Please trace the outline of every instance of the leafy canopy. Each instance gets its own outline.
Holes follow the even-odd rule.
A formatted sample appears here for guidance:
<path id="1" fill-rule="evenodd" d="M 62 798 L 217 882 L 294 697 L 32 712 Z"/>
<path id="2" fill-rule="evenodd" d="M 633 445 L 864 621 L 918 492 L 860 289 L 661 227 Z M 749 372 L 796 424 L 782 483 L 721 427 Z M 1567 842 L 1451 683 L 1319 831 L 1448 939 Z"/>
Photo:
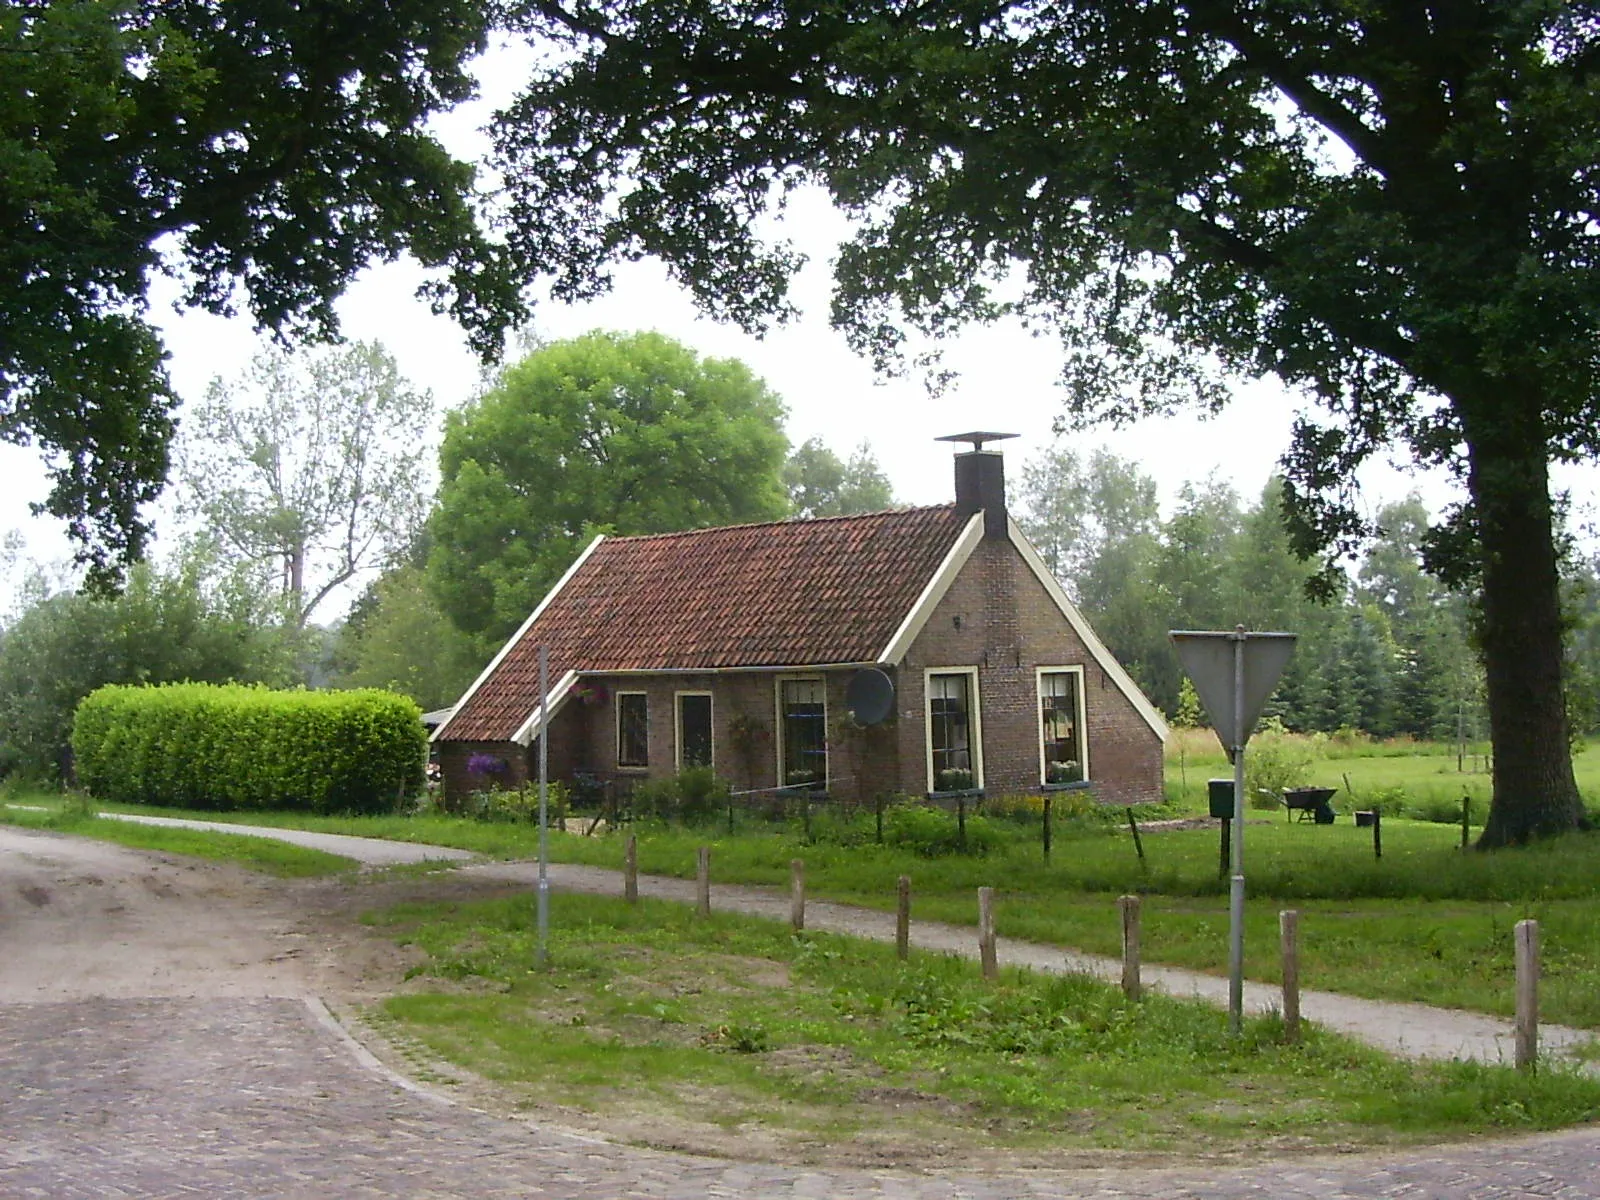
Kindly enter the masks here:
<path id="1" fill-rule="evenodd" d="M 390 353 L 372 341 L 292 355 L 279 350 L 264 351 L 236 380 L 213 379 L 202 402 L 189 413 L 182 447 L 181 480 L 224 555 L 279 578 L 286 616 L 301 627 L 334 590 L 360 573 L 393 563 L 406 551 L 419 530 L 425 510 L 425 437 L 435 422 L 432 396 L 409 386 Z"/>
<path id="2" fill-rule="evenodd" d="M 659 253 L 713 310 L 754 325 L 785 310 L 793 248 L 761 241 L 759 216 L 799 184 L 821 183 L 860 223 L 837 259 L 834 320 L 882 365 L 901 361 L 907 326 L 937 336 L 959 322 L 1011 313 L 1059 331 L 1069 416 L 1122 422 L 1181 403 L 1220 406 L 1232 375 L 1272 375 L 1321 401 L 1324 416 L 1300 416 L 1284 468 L 1297 552 L 1351 551 L 1370 532 L 1356 495 L 1355 468 L 1392 444 L 1457 474 L 1471 499 L 1429 538 L 1430 562 L 1452 582 L 1481 578 L 1484 656 L 1496 753 L 1496 790 L 1485 845 L 1575 828 L 1584 818 L 1565 745 L 1560 620 L 1548 461 L 1600 451 L 1600 163 L 1600 5 L 1546 0 L 1299 2 L 1292 0 L 1069 0 L 744 3 L 740 0 L 539 0 L 516 7 L 528 30 L 563 40 L 570 52 L 541 71 L 495 126 L 518 255 L 551 269 L 561 295 L 603 289 L 613 258 Z"/>
<path id="3" fill-rule="evenodd" d="M 609 259 L 652 251 L 672 263 L 707 308 L 753 324 L 784 309 L 793 248 L 762 241 L 755 218 L 801 182 L 821 182 L 861 223 L 838 261 L 835 320 L 882 365 L 897 365 L 908 325 L 938 335 L 957 322 L 1015 312 L 1060 332 L 1070 412 L 1125 421 L 1188 399 L 1212 408 L 1226 401 L 1228 373 L 1271 374 L 1318 395 L 1336 424 L 1302 423 L 1290 464 L 1305 545 L 1352 538 L 1364 525 L 1349 502 L 1352 466 L 1398 437 L 1422 460 L 1462 469 L 1460 415 L 1436 399 L 1478 390 L 1484 378 L 1526 377 L 1556 453 L 1596 451 L 1597 181 L 1596 6 L 1589 4 L 1508 4 L 1068 3 L 699 4 L 615 0 L 524 5 L 527 26 L 566 41 L 572 54 L 542 72 L 497 123 L 498 150 L 515 202 L 513 239 L 530 262 L 549 264 L 563 292 L 581 297 L 606 286 Z"/>
<path id="4" fill-rule="evenodd" d="M 0 64 L 8 84 L 0 94 L 0 438 L 41 448 L 55 480 L 45 509 L 67 522 L 85 560 L 102 569 L 138 556 L 149 530 L 139 508 L 155 497 L 165 477 L 174 403 L 159 338 L 144 315 L 149 282 L 159 272 L 181 279 L 186 304 L 224 315 L 245 307 L 260 327 L 293 337 L 330 335 L 334 300 L 359 269 L 408 251 L 434 272 L 427 294 L 462 323 L 480 353 L 496 350 L 500 331 L 518 310 L 517 278 L 477 225 L 472 167 L 453 160 L 426 130 L 427 119 L 472 94 L 466 62 L 485 45 L 485 9 L 469 0 L 360 0 L 339 4 L 265 0 L 20 0 L 0 7 Z"/>
<path id="5" fill-rule="evenodd" d="M 467 409 L 447 416 L 438 504 L 430 522 L 429 582 L 446 614 L 462 630 L 497 642 L 514 630 L 596 533 L 647 534 L 780 518 L 789 511 L 780 477 L 787 448 L 781 401 L 744 364 L 732 359 L 706 359 L 659 333 L 593 333 L 543 347 L 506 371 L 491 390 Z"/>
<path id="6" fill-rule="evenodd" d="M 819 438 L 813 437 L 794 449 L 784 466 L 783 479 L 793 515 L 804 518 L 846 515 L 884 510 L 894 506 L 892 486 L 882 471 L 868 442 L 862 442 L 847 461 L 843 461 Z"/>

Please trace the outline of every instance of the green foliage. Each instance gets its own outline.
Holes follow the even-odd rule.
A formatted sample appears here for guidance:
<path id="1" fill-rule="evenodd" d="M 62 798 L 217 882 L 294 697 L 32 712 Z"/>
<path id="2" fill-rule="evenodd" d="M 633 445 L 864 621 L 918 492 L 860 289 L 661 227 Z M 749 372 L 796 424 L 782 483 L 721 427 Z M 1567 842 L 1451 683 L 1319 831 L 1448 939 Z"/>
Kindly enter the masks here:
<path id="1" fill-rule="evenodd" d="M 453 814 L 492 824 L 537 824 L 539 819 L 538 787 L 536 783 L 515 789 L 493 788 L 469 793 Z M 565 784 L 559 781 L 551 781 L 546 784 L 546 817 L 550 824 L 561 822 L 569 809 L 569 792 Z"/>
<path id="2" fill-rule="evenodd" d="M 121 594 L 65 593 L 36 599 L 0 637 L 0 768 L 33 779 L 56 779 L 68 745 L 74 710 L 84 697 L 104 684 L 253 681 L 282 685 L 295 679 L 296 643 L 284 631 L 263 623 L 246 598 L 201 583 L 209 565 L 193 558 L 169 574 L 142 564 L 133 570 Z"/>
<path id="3" fill-rule="evenodd" d="M 213 379 L 202 402 L 187 410 L 181 457 L 183 488 L 224 553 L 280 584 L 287 617 L 301 627 L 332 592 L 361 572 L 398 558 L 420 528 L 425 505 L 423 432 L 433 423 L 432 396 L 409 387 L 392 356 L 377 342 L 358 342 L 294 356 L 279 346 L 261 352 L 238 380 Z"/>
<path id="4" fill-rule="evenodd" d="M 375 813 L 390 810 L 422 788 L 426 741 L 416 705 L 402 697 L 374 690 L 339 692 L 277 691 L 256 687 L 177 684 L 158 687 L 105 686 L 79 704 L 71 736 L 79 781 L 94 797 L 109 801 L 220 810 L 273 808 L 317 812 Z"/>
<path id="5" fill-rule="evenodd" d="M 702 822 L 726 813 L 730 796 L 730 785 L 715 776 L 711 767 L 687 767 L 675 776 L 640 781 L 633 786 L 632 807 L 636 815 L 658 817 L 665 820 L 691 823 Z"/>
<path id="6" fill-rule="evenodd" d="M 959 854 L 983 856 L 998 848 L 1006 840 L 992 822 L 971 812 L 965 816 L 965 838 L 956 813 L 913 801 L 891 805 L 884 814 L 884 840 L 887 845 L 907 850 L 923 858 L 936 858 Z"/>
<path id="7" fill-rule="evenodd" d="M 495 352 L 503 326 L 521 311 L 521 274 L 476 225 L 473 169 L 452 159 L 428 131 L 430 119 L 474 91 L 467 64 L 486 44 L 486 9 L 467 0 L 369 0 L 333 6 L 270 0 L 243 8 L 150 0 L 53 0 L 0 6 L 0 51 L 9 83 L 0 102 L 0 400 L 6 441 L 40 446 L 56 482 L 45 508 L 66 522 L 84 557 L 101 568 L 138 559 L 149 529 L 139 507 L 154 499 L 165 477 L 174 403 L 158 334 L 143 314 L 150 281 L 167 272 L 184 279 L 183 303 L 220 314 L 244 303 L 258 325 L 290 336 L 332 333 L 335 298 L 367 263 L 408 251 L 435 273 L 429 294 L 466 326 L 475 349 Z"/>
<path id="8" fill-rule="evenodd" d="M 693 1087 L 696 1121 L 715 1129 L 761 1117 L 764 1136 L 815 1139 L 818 1127 L 867 1147 L 895 1146 L 913 1162 L 925 1144 L 957 1151 L 967 1144 L 1167 1150 L 1236 1149 L 1270 1129 L 1275 1136 L 1347 1145 L 1369 1138 L 1527 1128 L 1590 1120 L 1600 1108 L 1600 1084 L 1575 1072 L 1395 1060 L 1309 1024 L 1299 1045 L 1284 1044 L 1282 1021 L 1271 1015 L 1247 1020 L 1242 1037 L 1230 1036 L 1223 1011 L 1156 993 L 1131 1004 L 1115 987 L 1083 976 L 1007 971 L 993 983 L 956 956 L 920 954 L 901 964 L 890 945 L 824 935 L 795 935 L 785 924 L 720 913 L 700 919 L 686 906 L 561 893 L 552 898 L 549 970 L 529 971 L 536 938 L 534 900 L 526 895 L 488 902 L 405 906 L 375 915 L 377 926 L 426 955 L 416 989 L 384 1006 L 407 1033 L 447 1059 L 516 1087 L 556 1092 L 601 1114 L 634 1112 Z M 428 987 L 428 980 L 468 981 L 471 986 Z"/>
<path id="9" fill-rule="evenodd" d="M 598 332 L 543 347 L 508 369 L 482 398 L 446 419 L 438 506 L 431 519 L 432 548 L 428 562 L 428 580 L 443 610 L 460 630 L 497 642 L 515 629 L 596 533 L 647 534 L 779 518 L 788 510 L 780 480 L 786 442 L 781 401 L 741 363 L 730 359 L 701 359 L 686 347 L 656 333 L 618 334 Z"/>
<path id="10" fill-rule="evenodd" d="M 909 325 L 935 343 L 957 324 L 1017 314 L 1060 335 L 1069 420 L 1123 423 L 1182 405 L 1223 406 L 1238 376 L 1271 377 L 1322 402 L 1320 414 L 1298 418 L 1284 463 L 1292 548 L 1325 561 L 1314 583 L 1331 595 L 1343 584 L 1331 565 L 1373 531 L 1355 482 L 1361 464 L 1398 449 L 1457 478 L 1468 497 L 1426 539 L 1430 564 L 1451 584 L 1482 583 L 1482 638 L 1497 745 L 1496 801 L 1484 838 L 1493 845 L 1574 829 L 1583 813 L 1565 748 L 1561 624 L 1548 463 L 1600 453 L 1600 226 L 1575 215 L 1600 211 L 1600 113 L 1591 73 L 1600 33 L 1584 6 L 1503 4 L 1478 8 L 1470 20 L 1431 21 L 1408 7 L 1018 1 L 1004 6 L 841 3 L 827 8 L 609 0 L 577 10 L 545 5 L 529 20 L 534 31 L 578 48 L 533 78 L 494 129 L 520 250 L 531 263 L 550 264 L 570 293 L 606 286 L 609 262 L 647 248 L 663 255 L 709 310 L 754 326 L 784 312 L 799 255 L 763 240 L 761 215 L 802 182 L 823 185 L 858 221 L 835 261 L 834 321 L 885 370 L 906 364 Z"/>
<path id="11" fill-rule="evenodd" d="M 426 712 L 455 703 L 483 667 L 483 658 L 475 640 L 457 630 L 440 609 L 418 567 L 406 565 L 397 568 L 379 579 L 372 590 L 372 605 L 360 621 L 348 621 L 340 631 L 335 654 L 339 686 L 357 688 L 374 687 L 409 695 Z"/>
<path id="12" fill-rule="evenodd" d="M 792 451 L 783 469 L 783 480 L 793 516 L 808 518 L 845 515 L 878 511 L 893 507 L 894 501 L 891 485 L 879 466 L 868 442 L 863 442 L 845 463 L 819 438 L 813 437 Z"/>
<path id="13" fill-rule="evenodd" d="M 1305 741 L 1288 734 L 1280 721 L 1270 718 L 1260 726 L 1250 742 L 1245 755 L 1246 795 L 1250 807 L 1258 809 L 1277 809 L 1281 807 L 1283 790 L 1305 786 L 1315 756 Z"/>
<path id="14" fill-rule="evenodd" d="M 1174 723 L 1183 728 L 1199 728 L 1205 724 L 1205 713 L 1192 682 L 1186 676 L 1180 683 L 1179 703 Z"/>

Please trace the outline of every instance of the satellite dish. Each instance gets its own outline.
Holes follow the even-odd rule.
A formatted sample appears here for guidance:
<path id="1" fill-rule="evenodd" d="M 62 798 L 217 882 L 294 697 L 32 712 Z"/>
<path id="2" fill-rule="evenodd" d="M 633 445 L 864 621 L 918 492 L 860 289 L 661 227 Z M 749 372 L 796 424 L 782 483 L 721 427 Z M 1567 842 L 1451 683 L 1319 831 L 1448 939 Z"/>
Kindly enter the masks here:
<path id="1" fill-rule="evenodd" d="M 846 694 L 846 703 L 856 723 L 869 726 L 883 722 L 893 711 L 895 697 L 894 684 L 886 673 L 876 668 L 865 668 L 856 672 L 847 685 Z"/>

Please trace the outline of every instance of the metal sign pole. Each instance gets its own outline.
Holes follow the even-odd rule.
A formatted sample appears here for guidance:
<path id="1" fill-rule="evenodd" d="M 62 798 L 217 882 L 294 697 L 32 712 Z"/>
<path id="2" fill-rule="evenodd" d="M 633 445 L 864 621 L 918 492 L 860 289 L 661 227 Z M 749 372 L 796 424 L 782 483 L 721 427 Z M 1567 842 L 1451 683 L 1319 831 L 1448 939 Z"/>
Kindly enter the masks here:
<path id="1" fill-rule="evenodd" d="M 1245 712 L 1244 663 L 1245 639 L 1243 625 L 1235 630 L 1234 651 L 1234 729 L 1235 743 L 1232 747 L 1234 807 L 1230 892 L 1229 1019 L 1230 1032 L 1237 1037 L 1242 1032 L 1245 886 L 1243 860 L 1245 801 L 1245 736 L 1240 732 L 1246 728 Z"/>
<path id="2" fill-rule="evenodd" d="M 538 725 L 539 821 L 539 867 L 537 893 L 537 965 L 542 968 L 548 962 L 548 824 L 547 801 L 548 751 L 548 660 L 546 647 L 540 646 L 538 659 L 539 673 L 540 717 Z"/>
<path id="3" fill-rule="evenodd" d="M 1232 756 L 1233 771 L 1229 952 L 1229 1021 L 1232 1034 L 1242 1033 L 1243 992 L 1244 888 L 1243 852 L 1245 803 L 1245 752 L 1252 730 L 1294 647 L 1295 635 L 1283 632 L 1247 632 L 1240 624 L 1233 632 L 1173 630 L 1169 633 L 1179 658 L 1192 681 L 1223 747 Z"/>

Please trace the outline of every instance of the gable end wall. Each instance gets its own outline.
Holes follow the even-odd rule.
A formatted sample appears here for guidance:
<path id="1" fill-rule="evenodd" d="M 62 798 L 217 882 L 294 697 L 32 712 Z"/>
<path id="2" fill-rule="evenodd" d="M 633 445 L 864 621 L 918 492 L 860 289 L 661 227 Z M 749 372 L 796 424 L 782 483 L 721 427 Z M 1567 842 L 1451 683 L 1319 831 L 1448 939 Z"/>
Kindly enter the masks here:
<path id="1" fill-rule="evenodd" d="M 908 651 L 898 670 L 898 753 L 909 792 L 925 788 L 925 668 L 977 666 L 985 787 L 990 796 L 1039 791 L 1039 724 L 1036 667 L 1083 665 L 1089 761 L 1093 795 L 1098 801 L 1120 806 L 1162 800 L 1162 741 L 1099 665 L 1009 540 L 985 539 L 964 567 Z"/>

